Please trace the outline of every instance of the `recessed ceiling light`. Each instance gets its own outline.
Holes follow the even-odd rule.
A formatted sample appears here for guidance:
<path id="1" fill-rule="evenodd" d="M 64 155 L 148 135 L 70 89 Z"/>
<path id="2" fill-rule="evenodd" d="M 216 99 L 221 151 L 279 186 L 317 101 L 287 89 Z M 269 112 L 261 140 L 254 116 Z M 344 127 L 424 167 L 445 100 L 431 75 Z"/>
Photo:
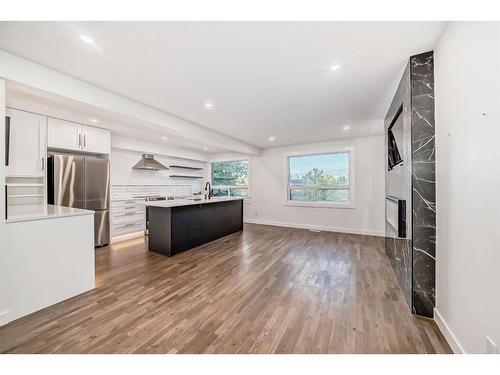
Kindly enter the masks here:
<path id="1" fill-rule="evenodd" d="M 350 129 L 350 126 L 349 125 L 343 126 L 342 130 L 343 129 L 345 131 Z"/>
<path id="2" fill-rule="evenodd" d="M 269 141 L 273 142 L 274 140 L 275 142 L 275 137 L 274 136 L 270 136 L 269 139 Z"/>
<path id="3" fill-rule="evenodd" d="M 207 145 L 206 147 L 205 145 L 203 148 L 204 151 L 207 151 L 208 149 Z"/>
<path id="4" fill-rule="evenodd" d="M 100 121 L 98 119 L 92 118 L 89 120 L 93 123 L 97 123 Z"/>
<path id="5" fill-rule="evenodd" d="M 88 44 L 93 44 L 95 43 L 93 39 L 88 36 L 84 35 L 80 35 L 80 39 L 84 42 Z"/>
<path id="6" fill-rule="evenodd" d="M 330 70 L 334 71 L 340 69 L 341 65 L 337 64 L 335 64 L 331 66 L 330 69 Z"/>
<path id="7" fill-rule="evenodd" d="M 166 136 L 162 136 L 163 141 L 164 140 L 168 140 L 168 137 Z"/>
<path id="8" fill-rule="evenodd" d="M 205 104 L 205 108 L 210 109 L 214 108 L 214 104 L 210 102 L 206 102 Z"/>

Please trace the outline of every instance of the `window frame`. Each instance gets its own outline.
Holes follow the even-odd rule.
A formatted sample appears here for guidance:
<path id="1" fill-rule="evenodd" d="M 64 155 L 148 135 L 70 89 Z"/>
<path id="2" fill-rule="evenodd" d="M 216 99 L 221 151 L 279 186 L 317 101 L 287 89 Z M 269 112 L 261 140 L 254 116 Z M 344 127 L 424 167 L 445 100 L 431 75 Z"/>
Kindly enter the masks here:
<path id="1" fill-rule="evenodd" d="M 355 156 L 354 147 L 343 147 L 345 148 L 329 149 L 324 151 L 312 152 L 295 152 L 287 154 L 285 158 L 285 177 L 286 195 L 284 205 L 289 206 L 309 207 L 332 208 L 355 208 Z M 349 159 L 349 184 L 340 186 L 340 189 L 338 185 L 324 185 L 311 187 L 306 185 L 290 185 L 290 158 L 296 157 L 311 156 L 338 154 L 342 154 L 344 153 L 348 153 Z M 320 190 L 349 190 L 349 202 L 344 202 L 320 201 L 319 200 L 309 201 L 290 200 L 290 190 L 297 189 L 316 189 L 316 196 Z"/>
<path id="2" fill-rule="evenodd" d="M 247 189 L 247 196 L 243 198 L 245 202 L 249 202 L 251 195 L 251 191 L 250 187 L 251 183 L 251 162 L 249 158 L 238 158 L 236 159 L 226 159 L 216 160 L 210 161 L 210 179 L 211 187 L 214 191 L 216 189 L 225 190 L 229 191 L 227 197 L 235 197 L 230 195 L 230 188 L 237 189 Z M 213 181 L 213 163 L 232 162 L 236 162 L 239 161 L 246 161 L 248 164 L 248 185 L 212 185 Z"/>

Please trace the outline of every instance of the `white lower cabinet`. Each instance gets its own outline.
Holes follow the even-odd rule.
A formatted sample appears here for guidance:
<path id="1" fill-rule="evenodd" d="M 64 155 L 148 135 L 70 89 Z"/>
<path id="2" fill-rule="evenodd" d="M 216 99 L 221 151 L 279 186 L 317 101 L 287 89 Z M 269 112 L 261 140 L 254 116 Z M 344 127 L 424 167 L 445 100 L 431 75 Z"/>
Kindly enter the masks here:
<path id="1" fill-rule="evenodd" d="M 138 203 L 138 200 L 130 199 L 132 200 L 113 201 L 111 202 L 110 213 L 111 237 L 119 236 L 134 233 L 146 231 L 146 207 L 142 204 Z"/>
<path id="2" fill-rule="evenodd" d="M 29 112 L 7 108 L 6 113 L 8 124 L 8 131 L 9 135 L 6 144 L 8 147 L 8 157 L 6 169 L 6 175 L 14 177 L 42 177 L 45 175 L 46 159 L 46 145 L 47 117 Z"/>

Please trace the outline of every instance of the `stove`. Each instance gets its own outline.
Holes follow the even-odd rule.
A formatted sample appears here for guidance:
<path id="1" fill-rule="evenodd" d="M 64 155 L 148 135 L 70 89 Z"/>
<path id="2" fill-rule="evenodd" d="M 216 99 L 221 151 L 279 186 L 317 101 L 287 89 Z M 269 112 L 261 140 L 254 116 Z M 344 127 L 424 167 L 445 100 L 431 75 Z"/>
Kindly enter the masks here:
<path id="1" fill-rule="evenodd" d="M 145 201 L 156 201 L 169 200 L 173 200 L 176 198 L 172 196 L 138 196 L 135 198 L 145 199 Z"/>
<path id="2" fill-rule="evenodd" d="M 167 198 L 163 196 L 148 196 L 150 197 L 145 197 L 145 200 L 148 201 L 159 201 L 166 200 Z"/>

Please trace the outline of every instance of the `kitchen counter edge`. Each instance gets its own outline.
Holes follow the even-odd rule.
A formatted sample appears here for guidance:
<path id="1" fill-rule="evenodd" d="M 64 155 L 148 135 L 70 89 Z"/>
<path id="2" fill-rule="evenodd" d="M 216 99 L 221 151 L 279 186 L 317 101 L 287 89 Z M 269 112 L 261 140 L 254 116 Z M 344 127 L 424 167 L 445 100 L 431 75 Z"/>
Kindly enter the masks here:
<path id="1" fill-rule="evenodd" d="M 8 211 L 9 217 L 5 220 L 6 224 L 30 221 L 43 220 L 51 219 L 87 215 L 93 215 L 95 211 L 84 209 L 80 209 L 61 206 L 47 205 L 21 205 L 17 206 L 9 206 Z"/>

